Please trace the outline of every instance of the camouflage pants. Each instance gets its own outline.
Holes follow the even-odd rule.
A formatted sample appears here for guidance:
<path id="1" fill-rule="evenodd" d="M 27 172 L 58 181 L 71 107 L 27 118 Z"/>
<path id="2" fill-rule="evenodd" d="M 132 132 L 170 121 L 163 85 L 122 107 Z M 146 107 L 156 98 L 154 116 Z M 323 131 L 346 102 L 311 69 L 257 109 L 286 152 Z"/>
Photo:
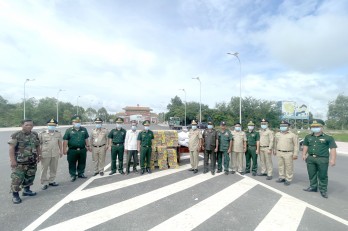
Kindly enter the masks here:
<path id="1" fill-rule="evenodd" d="M 12 178 L 11 187 L 11 192 L 17 192 L 21 190 L 21 188 L 25 188 L 24 187 L 33 185 L 34 180 L 37 169 L 37 165 L 25 165 L 19 164 L 14 168 L 12 169 L 11 180 Z"/>

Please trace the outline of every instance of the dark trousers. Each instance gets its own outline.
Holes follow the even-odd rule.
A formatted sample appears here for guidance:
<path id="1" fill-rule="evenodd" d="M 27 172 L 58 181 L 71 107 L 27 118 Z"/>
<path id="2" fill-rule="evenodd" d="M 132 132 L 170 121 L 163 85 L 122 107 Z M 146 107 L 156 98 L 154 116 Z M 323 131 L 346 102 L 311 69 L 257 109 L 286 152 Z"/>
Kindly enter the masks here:
<path id="1" fill-rule="evenodd" d="M 82 148 L 84 149 L 76 150 L 72 149 L 68 149 L 67 156 L 68 163 L 69 167 L 69 172 L 70 176 L 76 176 L 76 171 L 78 176 L 79 175 L 85 174 L 84 173 L 86 165 L 86 155 L 87 151 L 86 148 Z"/>
<path id="2" fill-rule="evenodd" d="M 205 150 L 204 153 L 204 171 L 208 171 L 209 169 L 209 158 L 210 160 L 210 169 L 211 171 L 215 171 L 216 165 L 217 154 L 212 150 Z"/>
<path id="3" fill-rule="evenodd" d="M 247 150 L 245 154 L 246 160 L 246 167 L 245 172 L 250 172 L 251 164 L 251 159 L 252 161 L 252 172 L 256 173 L 257 171 L 257 160 L 256 147 L 254 146 L 248 146 Z"/>
<path id="4" fill-rule="evenodd" d="M 216 154 L 218 166 L 217 170 L 218 169 L 220 171 L 222 171 L 222 159 L 223 153 L 221 152 L 217 152 Z"/>
<path id="5" fill-rule="evenodd" d="M 222 158 L 222 155 L 224 160 L 223 163 L 224 167 L 224 171 L 227 171 L 228 173 L 229 169 L 230 158 L 228 153 L 227 150 L 225 151 L 219 151 L 218 154 L 218 170 L 222 170 L 222 166 L 220 169 L 220 162 L 219 158 Z M 222 160 L 221 161 L 222 163 Z"/>
<path id="6" fill-rule="evenodd" d="M 140 154 L 140 163 L 141 169 L 150 168 L 150 164 L 152 148 L 151 146 L 149 147 L 141 147 Z"/>
<path id="7" fill-rule="evenodd" d="M 116 160 L 118 156 L 119 169 L 118 167 L 118 170 L 119 172 L 123 172 L 123 163 L 124 149 L 124 145 L 122 144 L 118 145 L 112 145 L 111 150 L 111 172 L 116 172 Z"/>
<path id="8" fill-rule="evenodd" d="M 307 169 L 310 182 L 310 187 L 317 188 L 319 185 L 319 191 L 322 192 L 327 192 L 328 180 L 328 172 L 329 158 L 327 157 L 313 157 L 309 155 L 306 160 L 307 164 Z"/>
<path id="9" fill-rule="evenodd" d="M 129 172 L 130 168 L 130 162 L 133 157 L 133 170 L 136 170 L 138 161 L 138 151 L 136 150 L 128 150 L 127 155 L 127 172 Z"/>

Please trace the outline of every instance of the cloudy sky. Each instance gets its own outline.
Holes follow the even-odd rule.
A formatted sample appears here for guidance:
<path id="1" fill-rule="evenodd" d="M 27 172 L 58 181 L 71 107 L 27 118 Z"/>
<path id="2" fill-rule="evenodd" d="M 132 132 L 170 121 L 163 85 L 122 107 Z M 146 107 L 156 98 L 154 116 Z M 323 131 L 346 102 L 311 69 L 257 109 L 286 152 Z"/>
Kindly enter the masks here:
<path id="1" fill-rule="evenodd" d="M 228 101 L 233 96 L 239 96 L 239 80 L 242 79 L 242 97 L 251 96 L 258 99 L 295 101 L 299 104 L 307 104 L 314 115 L 318 117 L 326 117 L 328 102 L 334 100 L 339 93 L 347 95 L 348 65 L 348 0 L 295 0 L 289 1 L 267 0 L 126 0 L 0 0 L 0 95 L 12 102 L 20 102 L 23 98 L 24 79 L 36 79 L 26 83 L 26 98 L 57 97 L 58 89 L 64 89 L 59 94 L 59 100 L 77 103 L 86 108 L 90 106 L 97 108 L 103 106 L 111 113 L 121 111 L 125 105 L 135 105 L 150 106 L 156 112 L 162 111 L 172 98 L 176 95 L 184 99 L 184 92 L 178 89 L 185 88 L 187 95 L 187 101 L 199 101 L 199 82 L 192 78 L 199 77 L 201 81 L 202 103 L 214 108 L 216 102 Z M 227 52 L 239 52 L 241 67 L 236 56 L 227 55 Z"/>

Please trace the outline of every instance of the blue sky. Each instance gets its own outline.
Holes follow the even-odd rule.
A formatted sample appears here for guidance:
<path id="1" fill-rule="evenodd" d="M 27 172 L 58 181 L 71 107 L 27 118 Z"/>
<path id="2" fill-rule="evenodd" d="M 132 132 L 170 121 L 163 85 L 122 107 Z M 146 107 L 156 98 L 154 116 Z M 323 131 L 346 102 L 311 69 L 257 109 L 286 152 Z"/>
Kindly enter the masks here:
<path id="1" fill-rule="evenodd" d="M 328 1 L 230 0 L 132 0 L 125 1 L 117 0 L 31 0 L 0 0 L 0 94 L 11 102 L 20 102 L 23 97 L 23 86 L 25 79 L 36 79 L 26 84 L 26 97 L 56 97 L 60 88 L 59 99 L 74 104 L 78 101 L 81 106 L 98 108 L 103 106 L 111 113 L 120 111 L 127 105 L 140 105 L 152 107 L 155 112 L 162 111 L 172 98 L 177 95 L 184 99 L 184 93 L 177 89 L 184 88 L 187 93 L 187 101 L 199 101 L 199 82 L 191 78 L 199 76 L 202 83 L 202 103 L 214 107 L 216 102 L 228 101 L 232 96 L 239 96 L 239 79 L 242 78 L 242 97 L 251 96 L 258 99 L 295 101 L 299 104 L 307 104 L 315 116 L 325 118 L 328 102 L 334 100 L 339 93 L 348 94 L 345 84 L 348 68 L 348 31 L 348 1 Z M 241 76 L 238 60 L 226 52 L 238 52 L 241 63 Z"/>

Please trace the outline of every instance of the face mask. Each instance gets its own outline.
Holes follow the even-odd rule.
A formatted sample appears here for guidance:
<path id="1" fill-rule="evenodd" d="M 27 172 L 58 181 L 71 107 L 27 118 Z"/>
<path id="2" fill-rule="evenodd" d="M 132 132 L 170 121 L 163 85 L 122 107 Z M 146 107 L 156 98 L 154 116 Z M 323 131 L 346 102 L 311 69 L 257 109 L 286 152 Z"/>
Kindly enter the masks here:
<path id="1" fill-rule="evenodd" d="M 120 124 L 116 124 L 116 128 L 118 129 L 122 128 L 122 125 Z"/>
<path id="2" fill-rule="evenodd" d="M 241 131 L 241 127 L 235 127 L 235 131 Z"/>
<path id="3" fill-rule="evenodd" d="M 266 125 L 261 125 L 262 130 L 263 129 L 267 129 L 268 126 Z"/>
<path id="4" fill-rule="evenodd" d="M 55 130 L 56 127 L 54 126 L 47 126 L 48 130 L 52 131 Z"/>
<path id="5" fill-rule="evenodd" d="M 287 131 L 288 128 L 286 127 L 280 127 L 280 131 L 284 132 Z"/>
<path id="6" fill-rule="evenodd" d="M 195 130 L 197 129 L 197 126 L 192 126 L 192 129 Z"/>
<path id="7" fill-rule="evenodd" d="M 212 129 L 213 127 L 213 125 L 208 125 L 207 127 L 208 129 Z"/>
<path id="8" fill-rule="evenodd" d="M 135 126 L 133 126 L 131 127 L 132 131 L 135 131 L 137 127 Z"/>
<path id="9" fill-rule="evenodd" d="M 322 129 L 318 127 L 315 127 L 311 128 L 311 131 L 314 133 L 319 133 L 321 130 Z"/>
<path id="10" fill-rule="evenodd" d="M 96 124 L 96 128 L 101 128 L 103 126 L 100 124 Z"/>
<path id="11" fill-rule="evenodd" d="M 79 128 L 81 127 L 81 123 L 76 123 L 75 122 L 74 127 Z"/>
<path id="12" fill-rule="evenodd" d="M 248 130 L 253 130 L 254 128 L 254 126 L 248 126 Z"/>
<path id="13" fill-rule="evenodd" d="M 144 128 L 145 130 L 149 130 L 149 126 L 145 126 Z"/>

